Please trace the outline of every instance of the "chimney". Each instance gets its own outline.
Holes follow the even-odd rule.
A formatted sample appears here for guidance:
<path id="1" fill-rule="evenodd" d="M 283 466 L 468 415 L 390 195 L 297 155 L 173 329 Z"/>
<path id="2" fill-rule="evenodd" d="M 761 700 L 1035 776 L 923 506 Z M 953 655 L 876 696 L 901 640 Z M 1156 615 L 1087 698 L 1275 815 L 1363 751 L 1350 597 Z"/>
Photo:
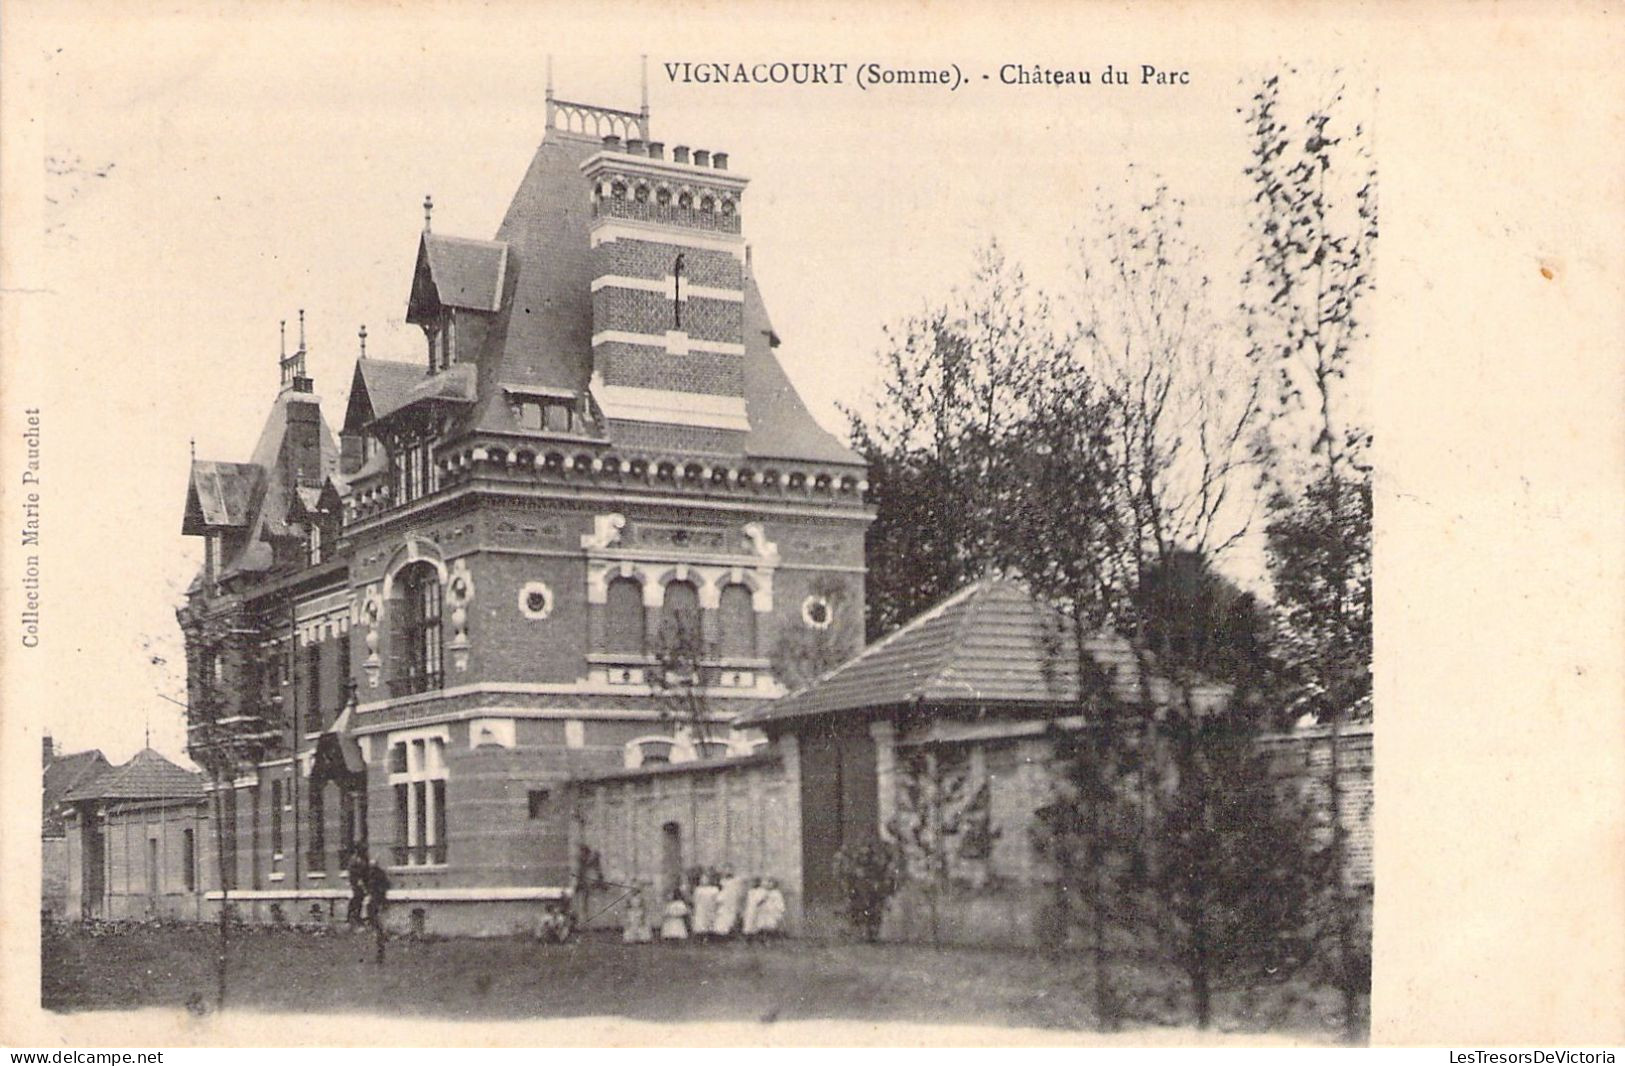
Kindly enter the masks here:
<path id="1" fill-rule="evenodd" d="M 728 154 L 724 152 L 716 152 L 713 156 L 713 168 L 720 170 L 727 170 Z"/>
<path id="2" fill-rule="evenodd" d="M 42 762 L 43 766 L 48 767 L 54 761 L 54 743 L 52 738 L 48 733 L 43 737 L 42 746 Z"/>
<path id="3" fill-rule="evenodd" d="M 640 155 L 644 154 L 644 141 L 639 138 L 629 138 L 626 142 L 626 152 L 633 155 Z"/>
<path id="4" fill-rule="evenodd" d="M 609 151 L 618 152 L 621 150 L 621 145 L 620 136 L 613 134 L 607 134 L 602 139 L 604 148 Z"/>
<path id="5" fill-rule="evenodd" d="M 320 487 L 324 481 L 320 450 L 320 415 L 318 403 L 291 399 L 286 404 L 286 427 L 283 440 L 281 458 L 287 487 L 305 486 Z"/>
<path id="6" fill-rule="evenodd" d="M 693 165 L 700 167 L 707 167 L 710 163 L 710 151 L 702 149 L 695 149 L 693 153 Z"/>
<path id="7" fill-rule="evenodd" d="M 664 142 L 650 141 L 647 145 L 648 156 L 652 159 L 664 160 Z"/>
<path id="8" fill-rule="evenodd" d="M 677 145 L 672 148 L 673 162 L 681 164 L 689 164 L 689 147 L 684 145 Z"/>

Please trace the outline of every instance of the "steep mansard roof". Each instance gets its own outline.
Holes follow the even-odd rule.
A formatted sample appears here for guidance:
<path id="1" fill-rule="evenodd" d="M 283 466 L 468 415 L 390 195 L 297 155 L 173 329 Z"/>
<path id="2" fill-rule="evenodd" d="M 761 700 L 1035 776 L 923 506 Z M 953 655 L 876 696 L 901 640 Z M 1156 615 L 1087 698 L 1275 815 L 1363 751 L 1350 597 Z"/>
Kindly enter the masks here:
<path id="1" fill-rule="evenodd" d="M 202 779 L 200 774 L 186 770 L 168 760 L 150 747 L 138 753 L 124 764 L 106 769 L 76 784 L 64 798 L 69 802 L 90 800 L 190 799 L 202 796 Z"/>
<path id="2" fill-rule="evenodd" d="M 735 720 L 735 726 L 751 726 L 791 719 L 916 704 L 966 704 L 1044 710 L 1077 699 L 1077 664 L 1065 619 L 1016 580 L 989 577 L 960 590 L 808 685 L 776 701 L 757 706 Z M 1103 635 L 1086 640 L 1086 650 L 1103 669 L 1119 699 L 1132 702 L 1139 700 L 1139 673 L 1133 652 L 1122 637 Z M 1153 678 L 1153 699 L 1167 698 L 1163 681 Z"/>
<path id="3" fill-rule="evenodd" d="M 603 147 L 599 138 L 550 128 L 533 159 L 492 242 L 428 235 L 420 247 L 419 264 L 432 274 L 437 290 L 456 285 L 480 298 L 487 285 L 500 276 L 501 301 L 486 330 L 478 368 L 477 401 L 465 423 L 466 428 L 494 432 L 514 431 L 504 389 L 533 388 L 585 394 L 592 374 L 592 299 L 593 257 L 589 237 L 593 213 L 579 166 Z M 863 461 L 817 424 L 800 399 L 773 350 L 776 340 L 755 280 L 747 276 L 745 304 L 747 410 L 752 428 L 744 443 L 747 456 L 858 465 Z M 376 391 L 372 417 L 382 416 Z M 422 365 L 394 364 L 412 367 L 421 376 Z"/>
<path id="4" fill-rule="evenodd" d="M 274 555 L 266 537 L 288 536 L 306 505 L 288 485 L 283 468 L 290 404 L 317 405 L 314 395 L 284 389 L 273 404 L 248 464 L 193 461 L 182 534 L 195 535 L 226 529 L 243 535 L 232 557 L 222 560 L 222 573 L 259 572 L 271 567 Z M 334 437 L 319 409 L 316 419 L 321 477 L 330 478 L 338 473 L 338 448 Z"/>

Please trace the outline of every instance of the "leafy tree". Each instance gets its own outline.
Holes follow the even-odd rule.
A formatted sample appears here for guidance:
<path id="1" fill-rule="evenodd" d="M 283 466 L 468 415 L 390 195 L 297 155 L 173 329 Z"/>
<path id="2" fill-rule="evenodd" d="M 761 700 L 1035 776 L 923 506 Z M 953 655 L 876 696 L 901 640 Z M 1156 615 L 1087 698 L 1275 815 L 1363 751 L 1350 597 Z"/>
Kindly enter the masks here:
<path id="1" fill-rule="evenodd" d="M 995 243 L 982 251 L 971 287 L 903 324 L 882 356 L 886 375 L 871 414 L 846 409 L 853 446 L 866 460 L 877 517 L 868 532 L 867 638 L 876 639 L 984 572 L 1003 516 L 996 487 L 1013 458 L 1005 443 L 1047 381 L 1056 348 L 1047 305 Z"/>

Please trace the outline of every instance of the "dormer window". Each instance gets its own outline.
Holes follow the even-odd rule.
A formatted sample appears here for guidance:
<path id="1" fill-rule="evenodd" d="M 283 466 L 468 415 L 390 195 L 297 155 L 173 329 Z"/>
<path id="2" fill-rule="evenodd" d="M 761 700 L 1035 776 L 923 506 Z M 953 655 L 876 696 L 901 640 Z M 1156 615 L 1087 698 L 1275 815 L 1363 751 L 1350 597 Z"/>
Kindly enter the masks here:
<path id="1" fill-rule="evenodd" d="M 573 401 L 562 397 L 525 397 L 510 401 L 510 409 L 519 428 L 531 431 L 561 433 L 577 433 L 583 430 L 582 421 Z"/>
<path id="2" fill-rule="evenodd" d="M 450 308 L 445 308 L 434 320 L 423 325 L 427 341 L 430 372 L 435 373 L 450 367 L 455 360 L 455 322 L 454 311 Z"/>

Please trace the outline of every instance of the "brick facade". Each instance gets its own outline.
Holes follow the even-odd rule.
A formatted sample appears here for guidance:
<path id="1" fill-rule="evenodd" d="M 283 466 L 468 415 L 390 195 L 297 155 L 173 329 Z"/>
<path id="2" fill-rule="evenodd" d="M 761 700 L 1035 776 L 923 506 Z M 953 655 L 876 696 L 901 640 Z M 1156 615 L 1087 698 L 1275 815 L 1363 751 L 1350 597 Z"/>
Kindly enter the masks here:
<path id="1" fill-rule="evenodd" d="M 184 531 L 207 538 L 220 566 L 201 575 L 180 621 L 188 637 L 196 760 L 205 764 L 221 721 L 235 729 L 229 758 L 207 763 L 220 782 L 230 898 L 252 920 L 341 913 L 352 846 L 387 865 L 394 884 L 390 923 L 429 931 L 512 932 L 572 892 L 571 782 L 624 772 L 644 759 L 746 757 L 756 734 L 725 727 L 738 711 L 778 694 L 774 649 L 815 635 L 803 606 L 816 589 L 838 587 L 841 610 L 860 620 L 863 608 L 863 466 L 777 385 L 767 332 L 744 336 L 749 293 L 738 211 L 744 179 L 726 170 L 631 155 L 551 127 L 494 242 L 424 234 L 407 317 L 424 328 L 429 365 L 358 362 L 339 448 L 318 416 L 299 352 L 252 463 L 195 468 Z M 701 674 L 714 742 L 708 748 L 670 720 L 670 703 L 654 684 L 656 639 L 683 603 L 703 640 Z M 691 855 L 734 844 L 749 823 L 759 849 L 782 847 L 787 807 L 749 792 L 702 795 L 718 812 L 692 829 Z M 342 716 L 366 763 L 363 777 L 313 781 L 314 752 Z M 221 882 L 212 833 L 203 855 L 206 909 L 220 904 Z M 594 169 L 604 158 L 625 181 L 624 200 L 606 203 L 615 183 Z M 750 788 L 770 786 L 765 770 L 749 770 Z M 772 410 L 774 425 L 757 427 L 750 412 Z M 759 427 L 772 449 L 756 453 Z M 572 206 L 593 198 L 590 217 Z"/>

